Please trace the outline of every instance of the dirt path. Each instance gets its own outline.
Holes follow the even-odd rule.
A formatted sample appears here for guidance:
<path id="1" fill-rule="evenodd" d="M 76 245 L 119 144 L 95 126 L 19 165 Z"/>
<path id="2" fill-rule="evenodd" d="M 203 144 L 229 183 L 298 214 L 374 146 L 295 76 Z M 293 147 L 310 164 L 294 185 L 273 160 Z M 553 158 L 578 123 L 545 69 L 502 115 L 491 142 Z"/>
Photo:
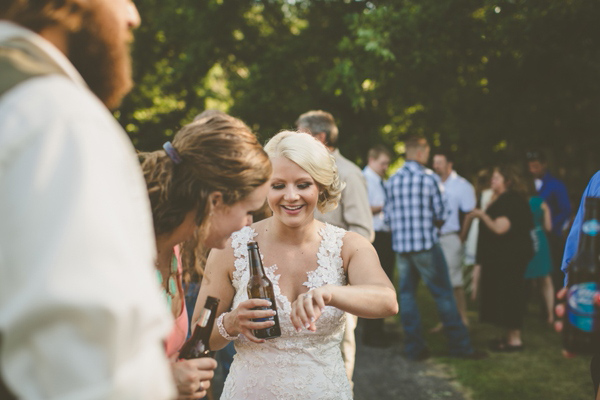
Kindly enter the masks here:
<path id="1" fill-rule="evenodd" d="M 400 340 L 391 347 L 383 349 L 363 346 L 360 341 L 360 329 L 357 329 L 357 359 L 354 376 L 355 386 L 354 390 L 355 400 L 435 400 L 439 399 L 452 400 L 467 400 L 448 378 L 448 373 L 444 372 L 443 367 L 436 365 L 433 361 L 417 362 L 408 360 L 401 355 L 402 346 Z"/>

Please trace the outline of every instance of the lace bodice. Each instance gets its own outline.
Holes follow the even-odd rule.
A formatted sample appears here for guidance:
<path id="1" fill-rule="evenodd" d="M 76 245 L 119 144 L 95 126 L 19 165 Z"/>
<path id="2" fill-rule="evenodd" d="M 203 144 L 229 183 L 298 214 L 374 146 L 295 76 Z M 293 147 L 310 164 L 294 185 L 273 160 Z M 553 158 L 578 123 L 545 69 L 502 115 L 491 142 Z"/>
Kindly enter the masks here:
<path id="1" fill-rule="evenodd" d="M 326 306 L 323 314 L 316 322 L 317 329 L 315 333 L 307 330 L 295 331 L 290 319 L 291 301 L 280 291 L 278 268 L 274 265 L 265 267 L 266 274 L 273 283 L 282 335 L 278 338 L 269 340 L 261 344 L 252 343 L 242 335 L 235 341 L 236 353 L 221 399 L 304 399 L 320 399 L 324 400 L 352 399 L 351 391 L 341 356 L 340 347 L 345 325 L 345 313 L 334 307 Z M 347 231 L 327 224 L 319 232 L 322 238 L 317 255 L 318 262 L 315 270 L 307 272 L 307 280 L 303 285 L 311 289 L 317 288 L 327 284 L 334 285 L 346 285 L 346 277 L 341 256 L 342 239 Z M 232 242 L 235 258 L 235 266 L 232 283 L 236 291 L 232 307 L 248 299 L 246 287 L 249 279 L 249 271 L 247 257 L 247 243 L 258 235 L 252 227 L 246 227 L 232 235 Z"/>

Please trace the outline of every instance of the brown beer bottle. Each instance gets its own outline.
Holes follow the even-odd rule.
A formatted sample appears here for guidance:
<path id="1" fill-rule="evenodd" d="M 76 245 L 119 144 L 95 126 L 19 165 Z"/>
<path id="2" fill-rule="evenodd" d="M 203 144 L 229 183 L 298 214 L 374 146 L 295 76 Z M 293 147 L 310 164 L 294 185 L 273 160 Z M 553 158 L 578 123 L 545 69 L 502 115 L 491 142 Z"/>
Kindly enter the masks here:
<path id="1" fill-rule="evenodd" d="M 199 320 L 190 339 L 185 342 L 181 349 L 179 356 L 180 359 L 192 359 L 212 356 L 209 346 L 209 340 L 214 325 L 219 299 L 209 296 L 207 298 Z"/>
<path id="2" fill-rule="evenodd" d="M 585 198 L 585 212 L 579 239 L 578 251 L 568 268 L 568 287 L 565 319 L 563 325 L 563 347 L 571 353 L 586 354 L 592 354 L 600 349 L 600 312 L 594 301 L 595 294 L 600 290 L 600 198 L 589 197 Z"/>
<path id="3" fill-rule="evenodd" d="M 277 310 L 274 292 L 272 283 L 265 273 L 257 243 L 252 241 L 247 244 L 248 252 L 248 258 L 250 275 L 247 290 L 249 299 L 263 299 L 271 301 L 271 307 L 257 307 L 253 310 L 266 310 L 270 309 Z M 254 322 L 275 321 L 274 325 L 270 327 L 258 330 L 254 330 L 253 333 L 257 338 L 264 339 L 269 339 L 281 336 L 278 315 L 263 318 L 253 319 Z"/>

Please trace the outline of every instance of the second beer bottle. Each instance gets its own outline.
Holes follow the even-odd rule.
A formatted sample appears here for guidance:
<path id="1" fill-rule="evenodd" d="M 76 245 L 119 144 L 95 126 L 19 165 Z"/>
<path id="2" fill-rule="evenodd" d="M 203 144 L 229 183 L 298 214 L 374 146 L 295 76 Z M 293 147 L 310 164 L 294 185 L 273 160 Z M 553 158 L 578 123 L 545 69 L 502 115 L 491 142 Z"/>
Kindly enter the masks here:
<path id="1" fill-rule="evenodd" d="M 247 244 L 248 252 L 249 273 L 250 273 L 247 289 L 249 299 L 263 299 L 271 301 L 271 307 L 256 307 L 255 310 L 263 310 L 272 309 L 277 312 L 275 297 L 272 283 L 265 273 L 259 251 L 258 244 L 252 241 Z M 260 339 L 269 339 L 281 336 L 278 316 L 276 313 L 274 316 L 252 320 L 255 322 L 262 322 L 272 320 L 275 324 L 270 327 L 253 331 L 254 335 Z"/>
<path id="2" fill-rule="evenodd" d="M 181 349 L 179 356 L 180 359 L 192 359 L 212 356 L 209 346 L 209 342 L 214 324 L 219 299 L 209 296 L 208 296 L 203 310 L 197 325 L 190 339 L 186 341 Z"/>
<path id="3" fill-rule="evenodd" d="M 585 201 L 585 213 L 579 238 L 578 252 L 569 265 L 568 274 L 568 288 L 565 320 L 563 328 L 563 345 L 566 350 L 572 353 L 585 354 L 592 354 L 600 350 L 600 314 L 593 298 L 600 288 L 600 198 L 587 197 Z"/>

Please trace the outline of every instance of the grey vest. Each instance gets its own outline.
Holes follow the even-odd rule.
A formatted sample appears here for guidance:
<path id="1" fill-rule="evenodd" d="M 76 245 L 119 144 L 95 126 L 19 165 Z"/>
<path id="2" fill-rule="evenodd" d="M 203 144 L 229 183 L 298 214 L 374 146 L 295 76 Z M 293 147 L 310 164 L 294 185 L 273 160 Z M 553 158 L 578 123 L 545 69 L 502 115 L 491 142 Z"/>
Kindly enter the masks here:
<path id="1" fill-rule="evenodd" d="M 60 74 L 64 75 L 64 71 L 46 54 L 26 40 L 16 38 L 5 42 L 0 42 L 0 96 L 1 96 L 19 84 L 33 77 L 52 74 Z"/>

